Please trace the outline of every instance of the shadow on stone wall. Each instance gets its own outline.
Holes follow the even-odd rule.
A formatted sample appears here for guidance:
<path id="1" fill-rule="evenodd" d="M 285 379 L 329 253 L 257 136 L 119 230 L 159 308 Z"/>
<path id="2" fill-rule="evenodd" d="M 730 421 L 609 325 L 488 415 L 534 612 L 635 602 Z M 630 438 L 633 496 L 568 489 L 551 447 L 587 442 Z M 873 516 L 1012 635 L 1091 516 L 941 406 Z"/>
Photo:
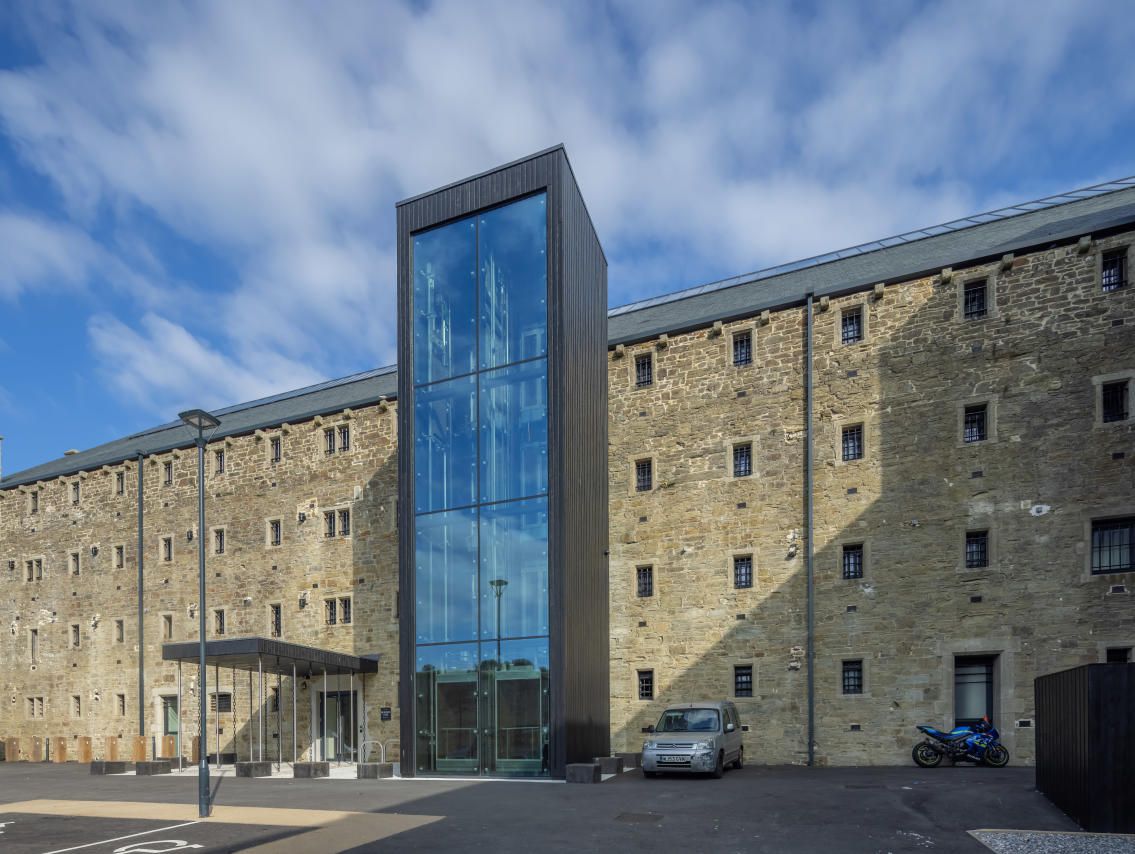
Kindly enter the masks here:
<path id="1" fill-rule="evenodd" d="M 1119 637 L 1131 612 L 1106 599 L 1109 580 L 1085 574 L 1085 551 L 1091 515 L 1135 494 L 1130 468 L 1114 463 L 1110 453 L 1131 434 L 1092 428 L 1093 376 L 1128 367 L 1135 340 L 1131 327 L 1112 324 L 1132 306 L 1132 294 L 1101 294 L 1096 283 L 1094 255 L 1080 256 L 1062 247 L 1018 260 L 1007 272 L 993 264 L 958 272 L 949 284 L 933 278 L 837 299 L 815 314 L 815 671 L 816 757 L 819 764 L 904 764 L 921 723 L 951 726 L 954 712 L 954 658 L 958 655 L 995 655 L 993 714 L 1016 760 L 1032 761 L 1032 728 L 1016 725 L 1033 717 L 1032 679 L 1037 675 L 1099 659 L 1099 637 Z M 712 492 L 718 483 L 685 484 L 679 474 L 653 500 L 673 503 L 671 536 L 654 556 L 624 549 L 611 570 L 632 581 L 611 588 L 632 597 L 636 562 L 654 562 L 658 573 L 690 573 L 708 533 L 725 526 L 730 545 L 753 542 L 759 593 L 749 607 L 728 589 L 706 607 L 692 588 L 655 592 L 671 600 L 656 610 L 639 610 L 647 626 L 613 625 L 613 638 L 662 685 L 655 702 L 625 702 L 631 712 L 613 734 L 615 744 L 634 751 L 666 703 L 733 696 L 733 665 L 753 665 L 754 697 L 735 700 L 752 731 L 745 737 L 749 761 L 798 762 L 806 758 L 806 540 L 795 560 L 782 557 L 786 531 L 805 529 L 803 500 L 771 517 L 759 507 L 739 509 Z M 804 422 L 802 398 L 798 409 L 783 409 L 781 424 L 761 423 L 754 446 L 756 477 L 761 478 L 761 453 L 785 454 L 803 482 L 803 442 L 778 442 L 778 431 Z M 712 396 L 682 414 L 704 432 L 745 435 L 721 424 L 737 414 Z M 991 309 L 984 319 L 961 320 L 959 288 L 987 276 Z M 841 313 L 861 305 L 869 332 L 865 342 L 846 347 L 836 342 Z M 966 404 L 988 406 L 988 439 L 970 444 L 962 442 L 962 415 Z M 989 567 L 965 568 L 966 531 L 989 531 Z M 858 424 L 864 425 L 865 459 L 844 463 L 840 457 L 841 428 Z M 863 661 L 863 694 L 842 694 L 842 661 Z M 864 545 L 864 576 L 845 580 L 842 571 L 844 545 Z M 659 505 L 629 504 L 611 530 L 636 529 L 638 512 L 653 517 Z M 721 620 L 731 627 L 693 656 L 693 636 L 713 633 Z M 611 679 L 633 689 L 635 664 Z M 759 326 L 754 361 L 762 361 Z"/>

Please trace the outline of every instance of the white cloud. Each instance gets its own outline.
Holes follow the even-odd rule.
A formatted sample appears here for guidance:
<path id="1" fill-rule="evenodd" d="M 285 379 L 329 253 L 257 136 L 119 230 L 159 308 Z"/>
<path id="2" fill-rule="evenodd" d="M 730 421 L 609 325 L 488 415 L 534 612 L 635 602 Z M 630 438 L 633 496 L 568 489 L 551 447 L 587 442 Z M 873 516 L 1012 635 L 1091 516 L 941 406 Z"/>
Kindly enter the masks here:
<path id="1" fill-rule="evenodd" d="M 0 122 L 23 158 L 57 187 L 73 223 L 40 225 L 16 266 L 0 273 L 0 297 L 48 280 L 77 286 L 98 270 L 147 294 L 139 317 L 97 318 L 89 325 L 96 352 L 119 390 L 142 402 L 213 388 L 222 403 L 394 358 L 393 201 L 560 141 L 565 142 L 612 265 L 610 296 L 614 303 L 853 244 L 985 208 L 1027 185 L 1030 194 L 1068 188 L 1068 174 L 1033 176 L 1016 159 L 1068 139 L 1106 133 L 1135 102 L 1129 50 L 1135 16 L 1115 16 L 1103 2 L 1072 5 L 1053 1 L 968 4 L 821 5 L 807 16 L 790 5 L 661 2 L 613 6 L 443 0 L 428 4 L 285 4 L 265 2 L 25 7 L 44 59 L 36 66 L 0 73 Z M 187 241 L 207 246 L 236 270 L 232 286 L 197 281 L 132 235 L 100 247 L 84 236 L 91 223 L 110 219 L 121 233 L 150 216 Z M 1083 72 L 1085 46 L 1106 75 Z"/>
<path id="2" fill-rule="evenodd" d="M 218 408 L 237 401 L 251 400 L 318 381 L 322 377 L 307 367 L 287 360 L 272 352 L 246 353 L 243 360 L 225 356 L 178 324 L 158 315 L 145 314 L 136 329 L 109 315 L 96 315 L 90 320 L 89 329 L 95 352 L 107 371 L 109 383 L 122 395 L 141 409 L 166 418 L 180 409 L 195 407 Z"/>

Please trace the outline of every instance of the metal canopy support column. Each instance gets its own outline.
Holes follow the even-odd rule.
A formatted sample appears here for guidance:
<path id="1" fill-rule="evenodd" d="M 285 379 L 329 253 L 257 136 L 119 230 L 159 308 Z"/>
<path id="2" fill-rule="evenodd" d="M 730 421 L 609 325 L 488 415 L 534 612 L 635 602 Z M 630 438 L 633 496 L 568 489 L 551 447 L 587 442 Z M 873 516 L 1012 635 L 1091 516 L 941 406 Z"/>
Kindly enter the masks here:
<path id="1" fill-rule="evenodd" d="M 277 751 L 277 771 L 282 765 L 282 737 L 281 714 L 282 692 L 282 676 L 279 666 L 279 660 L 277 659 L 276 673 L 277 675 L 277 682 L 275 698 L 276 712 L 276 729 Z"/>
<path id="2" fill-rule="evenodd" d="M 221 766 L 220 716 L 221 712 L 220 694 L 219 664 L 215 665 L 214 688 L 214 696 L 216 697 L 215 724 L 216 748 L 216 766 L 219 771 Z"/>
<path id="3" fill-rule="evenodd" d="M 337 713 L 336 720 L 336 747 L 335 752 L 337 765 L 341 764 L 343 749 L 342 731 L 341 727 L 342 723 L 341 704 L 341 672 L 336 670 L 337 682 L 337 700 L 336 709 Z"/>
<path id="4" fill-rule="evenodd" d="M 320 732 L 320 741 L 322 746 L 321 753 L 323 761 L 327 761 L 326 748 L 327 712 L 327 678 L 326 669 L 324 666 L 323 674 L 322 710 Z"/>
<path id="5" fill-rule="evenodd" d="M 262 663 L 262 658 L 258 653 L 259 705 L 259 722 L 258 733 L 259 739 L 257 760 L 263 761 L 264 718 L 264 687 Z"/>
<path id="6" fill-rule="evenodd" d="M 292 732 L 293 738 L 293 766 L 298 760 L 297 731 L 298 731 L 297 712 L 297 683 L 296 666 L 293 661 L 292 701 L 293 700 Z"/>
<path id="7" fill-rule="evenodd" d="M 350 760 L 357 762 L 356 750 L 358 742 L 357 731 L 355 724 L 355 706 L 354 683 L 354 672 L 349 673 L 350 687 L 348 694 L 350 707 L 350 728 L 351 732 L 350 745 L 351 753 Z"/>
<path id="8" fill-rule="evenodd" d="M 253 677 L 251 670 L 248 670 L 249 686 L 248 705 L 249 711 L 247 731 L 248 732 L 249 752 L 248 758 L 250 762 L 255 760 L 255 754 L 253 733 L 254 719 L 254 700 Z"/>
<path id="9" fill-rule="evenodd" d="M 178 760 L 178 768 L 179 772 L 183 769 L 182 756 L 181 733 L 182 727 L 181 723 L 182 711 L 182 663 L 179 659 L 177 673 L 177 698 L 176 719 L 177 723 L 176 740 Z"/>
<path id="10" fill-rule="evenodd" d="M 237 720 L 237 672 L 236 668 L 230 668 L 232 680 L 232 692 L 230 706 L 232 717 L 232 727 L 231 727 L 234 752 L 234 774 L 235 772 L 235 764 L 239 757 L 238 731 Z"/>

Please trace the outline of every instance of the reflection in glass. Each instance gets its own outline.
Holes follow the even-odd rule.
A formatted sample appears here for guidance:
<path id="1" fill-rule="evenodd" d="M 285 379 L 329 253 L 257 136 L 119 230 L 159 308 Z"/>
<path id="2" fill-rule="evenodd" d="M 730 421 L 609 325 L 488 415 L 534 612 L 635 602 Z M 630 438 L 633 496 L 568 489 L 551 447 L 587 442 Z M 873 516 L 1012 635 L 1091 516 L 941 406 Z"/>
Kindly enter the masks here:
<path id="1" fill-rule="evenodd" d="M 482 507 L 480 519 L 481 559 L 481 637 L 485 639 L 546 635 L 548 631 L 548 524 L 547 498 Z"/>
<path id="2" fill-rule="evenodd" d="M 476 512 L 473 508 L 423 516 L 416 518 L 415 563 L 416 634 L 418 643 L 444 642 L 475 639 L 477 620 L 476 569 L 477 563 Z"/>
<path id="3" fill-rule="evenodd" d="M 526 497 L 546 493 L 548 486 L 547 429 L 547 360 L 534 361 L 482 373 L 479 413 L 481 436 L 481 475 L 480 500 L 484 502 Z"/>
<path id="4" fill-rule="evenodd" d="M 415 441 L 414 452 L 415 482 L 415 511 L 421 513 L 474 504 L 476 500 L 476 377 L 466 377 L 417 389 L 414 394 Z"/>
<path id="5" fill-rule="evenodd" d="M 480 368 L 489 368 L 544 355 L 547 349 L 547 307 L 546 196 L 541 194 L 482 214 L 478 228 L 480 275 Z"/>
<path id="6" fill-rule="evenodd" d="M 477 644 L 446 644 L 437 646 L 418 647 L 416 669 L 417 739 L 416 762 L 418 772 L 476 772 L 478 767 L 477 712 Z"/>
<path id="7" fill-rule="evenodd" d="M 414 274 L 413 313 L 414 323 L 414 385 L 421 384 L 471 372 L 476 368 L 476 251 L 475 221 L 467 219 L 414 236 L 412 259 Z"/>

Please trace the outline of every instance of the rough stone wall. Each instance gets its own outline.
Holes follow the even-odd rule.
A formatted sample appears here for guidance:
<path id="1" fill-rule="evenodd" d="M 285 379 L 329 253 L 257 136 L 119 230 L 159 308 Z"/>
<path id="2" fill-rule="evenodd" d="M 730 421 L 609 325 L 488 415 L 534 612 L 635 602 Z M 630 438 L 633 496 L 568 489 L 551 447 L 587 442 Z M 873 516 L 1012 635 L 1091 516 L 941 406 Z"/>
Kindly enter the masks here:
<path id="1" fill-rule="evenodd" d="M 1088 566 L 1092 518 L 1135 514 L 1135 421 L 1100 425 L 1095 377 L 1135 370 L 1135 287 L 1103 294 L 1097 278 L 1100 252 L 1132 243 L 1129 233 L 1099 241 L 1085 255 L 1065 246 L 1000 263 L 957 270 L 948 284 L 938 276 L 817 303 L 815 316 L 816 756 L 820 764 L 900 764 L 908 762 L 918 723 L 953 724 L 955 655 L 994 655 L 995 716 L 1006 744 L 1020 763 L 1034 757 L 1032 681 L 1035 676 L 1103 658 L 1106 646 L 1135 646 L 1135 606 L 1126 574 L 1091 576 Z M 753 698 L 735 700 L 752 730 L 745 738 L 750 762 L 798 762 L 806 755 L 806 675 L 796 668 L 806 642 L 804 541 L 794 559 L 787 556 L 789 532 L 805 530 L 803 486 L 803 318 L 796 309 L 737 324 L 755 329 L 753 366 L 733 368 L 728 323 L 718 338 L 707 330 L 637 345 L 610 357 L 612 676 L 613 742 L 621 749 L 637 749 L 643 728 L 669 703 L 733 695 L 733 666 L 753 664 Z M 963 320 L 960 295 L 965 283 L 988 275 L 994 296 L 989 317 Z M 962 409 L 980 400 L 991 407 L 990 439 L 968 445 L 962 441 Z M 986 569 L 965 569 L 965 531 L 989 530 L 992 560 Z M 751 436 L 754 452 L 753 478 L 733 479 L 728 444 Z M 733 590 L 729 557 L 751 551 L 755 556 L 756 584 L 751 591 Z M 838 338 L 842 311 L 862 305 L 867 331 L 863 343 L 843 345 Z M 841 458 L 842 426 L 864 425 L 865 459 L 844 463 Z M 864 543 L 865 576 L 842 579 L 843 545 Z M 634 354 L 654 352 L 655 384 L 645 390 L 633 387 Z M 654 458 L 656 486 L 650 493 L 633 493 L 633 461 Z M 864 693 L 843 695 L 841 663 L 863 660 Z M 637 598 L 634 573 L 639 565 L 654 565 L 654 596 Z M 655 700 L 638 700 L 636 674 L 641 668 L 654 671 Z"/>
<path id="2" fill-rule="evenodd" d="M 956 654 L 996 654 L 996 719 L 1017 762 L 1032 760 L 1032 679 L 1037 675 L 1102 658 L 1106 646 L 1135 646 L 1135 608 L 1130 575 L 1092 576 L 1088 569 L 1091 518 L 1135 514 L 1135 422 L 1098 424 L 1098 377 L 1135 371 L 1135 287 L 1102 294 L 1098 279 L 1099 252 L 1135 241 L 1130 233 L 1097 242 L 1083 255 L 1071 245 L 974 268 L 848 296 L 815 307 L 816 757 L 821 764 L 905 764 L 919 723 L 951 724 Z M 795 308 L 609 352 L 609 408 L 612 742 L 614 750 L 637 750 L 645 727 L 671 702 L 732 696 L 734 666 L 752 666 L 753 698 L 736 698 L 745 723 L 748 762 L 802 762 L 806 756 L 804 403 L 805 313 Z M 207 526 L 226 528 L 226 554 L 209 556 L 209 609 L 226 608 L 227 635 L 268 635 L 268 604 L 282 603 L 284 640 L 382 657 L 378 676 L 367 679 L 368 739 L 397 738 L 396 503 L 395 407 L 372 406 L 226 441 L 226 474 L 208 476 Z M 82 501 L 71 505 L 71 477 L 40 484 L 39 513 L 29 514 L 29 487 L 0 492 L 0 734 L 96 736 L 136 733 L 135 527 L 136 473 L 132 462 L 79 476 Z M 196 538 L 195 452 L 191 449 L 146 459 L 146 588 L 147 733 L 160 735 L 160 696 L 175 694 L 176 668 L 160 663 L 161 613 L 173 614 L 173 640 L 196 639 Z M 248 752 L 248 678 L 238 674 L 233 717 L 225 719 L 221 750 Z M 969 446 L 961 441 L 961 408 L 979 400 L 991 408 L 990 438 Z M 988 318 L 962 320 L 960 289 L 986 275 L 994 293 Z M 990 530 L 991 562 L 985 570 L 964 569 L 965 531 Z M 354 595 L 353 626 L 325 626 L 322 601 L 325 595 Z M 863 305 L 866 340 L 846 347 L 837 338 L 842 310 Z M 864 424 L 865 458 L 845 464 L 840 457 L 841 427 Z M 352 451 L 326 456 L 322 430 L 346 421 L 352 426 Z M 352 536 L 324 538 L 322 512 L 350 507 Z M 183 733 L 196 730 L 195 667 L 184 668 Z M 842 580 L 842 547 L 864 544 L 865 577 Z M 842 694 L 841 663 L 863 660 L 864 694 Z M 753 333 L 753 364 L 734 366 L 732 336 L 743 329 Z M 313 682 L 299 691 L 301 749 L 308 747 Z M 753 475 L 732 477 L 732 447 L 752 443 Z M 650 352 L 655 380 L 649 388 L 634 387 L 635 355 Z M 733 557 L 752 555 L 754 586 L 734 588 Z M 636 492 L 633 468 L 641 458 L 653 461 L 653 490 Z M 653 566 L 653 596 L 636 596 L 636 567 Z M 637 699 L 637 671 L 654 671 L 655 700 Z M 45 720 L 27 719 L 27 697 L 46 697 Z M 44 559 L 44 580 L 25 582 L 25 560 Z M 39 628 L 40 662 L 31 670 L 27 634 Z M 268 521 L 283 522 L 283 545 L 268 546 Z M 282 463 L 269 461 L 270 437 L 283 438 Z M 173 561 L 161 561 L 162 536 L 173 537 Z M 72 576 L 66 561 L 73 550 L 81 554 L 80 576 Z M 125 496 L 114 495 L 115 472 L 125 468 Z M 175 483 L 162 486 L 165 461 L 174 461 Z M 115 545 L 125 546 L 125 568 L 114 569 Z M 71 624 L 80 624 L 81 647 L 70 648 Z M 70 715 L 71 696 L 82 697 L 82 717 Z M 124 620 L 125 642 L 115 643 L 115 619 Z M 125 694 L 126 716 L 115 714 L 118 693 Z M 379 723 L 382 706 L 394 708 L 393 721 Z M 284 756 L 291 752 L 290 727 L 284 724 Z"/>
<path id="3" fill-rule="evenodd" d="M 780 763 L 799 761 L 804 743 L 806 684 L 801 651 L 806 641 L 804 563 L 799 538 L 803 530 L 804 400 L 801 380 L 804 357 L 804 313 L 796 308 L 772 314 L 766 323 L 749 321 L 672 337 L 662 349 L 650 341 L 609 356 L 610 547 L 612 740 L 614 750 L 639 750 L 642 726 L 655 722 L 667 703 L 731 696 L 734 665 L 753 666 L 753 698 L 736 700 L 743 720 L 751 724 L 746 753 L 757 761 Z M 753 335 L 753 361 L 748 366 L 733 366 L 732 334 L 744 329 Z M 753 475 L 733 478 L 733 445 L 747 442 L 752 444 Z M 646 388 L 635 388 L 635 355 L 650 352 L 654 359 L 654 383 Z M 649 457 L 653 460 L 654 488 L 648 492 L 635 491 L 635 461 Z M 753 587 L 735 589 L 733 557 L 753 557 Z M 654 595 L 637 597 L 636 568 L 653 565 Z M 637 671 L 654 670 L 654 701 L 638 700 Z"/>
<path id="4" fill-rule="evenodd" d="M 378 675 L 366 677 L 367 738 L 384 741 L 398 737 L 398 719 L 380 723 L 380 707 L 396 707 L 397 662 L 395 501 L 397 488 L 395 407 L 378 405 L 209 443 L 205 457 L 206 485 L 207 633 L 215 638 L 214 609 L 225 609 L 225 637 L 271 635 L 269 604 L 281 604 L 282 640 L 360 655 L 381 654 Z M 80 475 L 80 504 L 71 504 L 71 477 L 0 492 L 0 569 L 3 573 L 0 692 L 0 731 L 21 736 L 91 735 L 98 756 L 106 737 L 137 735 L 137 470 L 133 461 Z M 172 618 L 172 641 L 197 640 L 197 454 L 195 448 L 147 457 L 144 464 L 146 735 L 162 735 L 161 697 L 177 694 L 177 666 L 161 661 L 165 614 Z M 220 751 L 245 756 L 260 718 L 250 726 L 248 673 L 236 673 L 232 715 L 221 715 Z M 196 666 L 183 666 L 182 724 L 184 753 L 197 729 Z M 299 748 L 309 748 L 312 698 L 319 689 L 319 680 L 302 680 L 297 698 Z M 323 599 L 352 596 L 352 625 L 326 625 Z M 325 537 L 323 512 L 350 509 L 350 535 Z M 350 424 L 350 450 L 326 455 L 323 430 Z M 284 756 L 291 759 L 291 679 L 282 682 Z M 24 562 L 39 555 L 45 563 L 43 581 L 26 582 Z M 275 757 L 275 714 L 265 720 L 265 754 Z M 28 718 L 27 697 L 45 698 L 45 719 Z M 39 662 L 31 664 L 28 634 L 39 628 Z M 281 520 L 281 545 L 270 544 L 269 521 Z M 221 670 L 220 692 L 233 692 L 233 672 Z M 213 528 L 225 528 L 224 554 L 216 554 Z M 282 460 L 271 462 L 271 437 L 281 438 Z M 72 575 L 68 562 L 72 550 L 81 554 L 80 575 Z M 70 625 L 80 624 L 81 647 L 71 646 Z M 39 513 L 31 514 L 29 491 L 39 490 Z M 116 495 L 116 473 L 125 470 L 124 495 Z M 224 473 L 216 473 L 216 450 L 225 450 Z M 164 560 L 162 539 L 172 539 L 172 561 Z M 125 547 L 123 568 L 115 568 L 117 545 Z M 173 484 L 164 484 L 166 462 L 173 463 Z M 208 692 L 216 691 L 214 670 L 208 670 Z M 116 620 L 123 620 L 124 641 L 118 643 Z M 259 687 L 254 687 L 253 710 L 258 715 Z M 125 715 L 119 714 L 118 693 L 125 697 Z M 74 696 L 80 697 L 80 715 L 74 715 Z M 211 728 L 209 750 L 218 748 Z M 277 681 L 266 682 L 265 698 Z"/>

